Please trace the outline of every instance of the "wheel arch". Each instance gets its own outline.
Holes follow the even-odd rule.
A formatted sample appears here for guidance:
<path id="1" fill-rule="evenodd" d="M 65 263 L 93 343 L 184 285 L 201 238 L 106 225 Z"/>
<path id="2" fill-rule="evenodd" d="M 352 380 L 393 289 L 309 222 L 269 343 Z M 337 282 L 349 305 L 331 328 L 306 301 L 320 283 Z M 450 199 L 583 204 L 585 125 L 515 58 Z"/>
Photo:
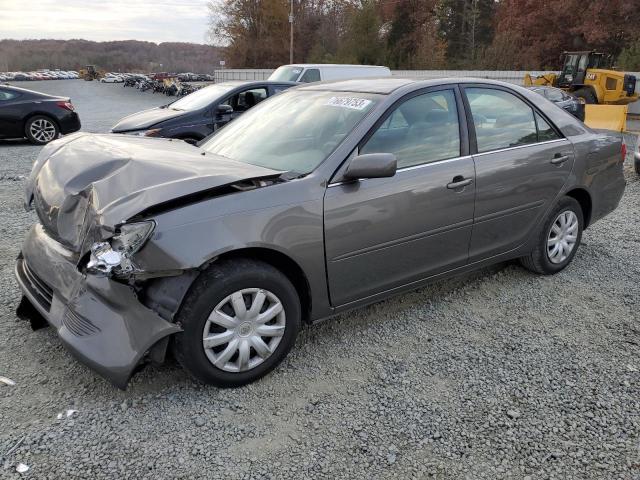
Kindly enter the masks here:
<path id="1" fill-rule="evenodd" d="M 29 120 L 36 116 L 44 116 L 54 122 L 60 131 L 60 125 L 58 121 L 51 113 L 44 111 L 31 111 L 23 118 L 22 129 L 24 131 Z"/>
<path id="2" fill-rule="evenodd" d="M 593 204 L 591 196 L 587 190 L 583 188 L 578 187 L 572 189 L 568 191 L 565 195 L 574 199 L 579 203 L 582 210 L 584 222 L 584 230 L 588 227 L 591 221 L 592 212 Z"/>
<path id="3" fill-rule="evenodd" d="M 302 321 L 306 323 L 310 323 L 312 301 L 311 288 L 307 277 L 303 270 L 297 262 L 285 253 L 271 248 L 263 247 L 247 247 L 226 252 L 209 261 L 206 266 L 225 260 L 232 260 L 236 258 L 247 258 L 261 261 L 270 265 L 277 269 L 281 272 L 290 280 L 297 292 L 301 303 Z"/>

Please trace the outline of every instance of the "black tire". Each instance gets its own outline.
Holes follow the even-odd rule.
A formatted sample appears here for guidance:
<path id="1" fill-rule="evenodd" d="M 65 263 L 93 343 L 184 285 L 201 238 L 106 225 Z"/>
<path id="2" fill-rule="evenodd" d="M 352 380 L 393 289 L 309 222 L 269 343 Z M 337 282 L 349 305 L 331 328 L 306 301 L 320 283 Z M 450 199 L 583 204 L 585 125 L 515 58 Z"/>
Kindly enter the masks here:
<path id="1" fill-rule="evenodd" d="M 232 259 L 213 264 L 197 278 L 184 300 L 175 322 L 183 328 L 183 332 L 175 334 L 173 346 L 176 359 L 192 376 L 204 383 L 222 387 L 237 387 L 253 382 L 273 370 L 285 357 L 293 346 L 301 325 L 301 310 L 300 301 L 295 288 L 284 274 L 269 264 L 249 259 Z M 230 372 L 217 367 L 209 360 L 203 345 L 203 333 L 209 316 L 215 307 L 228 296 L 240 290 L 248 288 L 263 289 L 274 294 L 282 304 L 284 310 L 285 322 L 284 334 L 272 353 L 258 365 L 246 371 L 240 372 Z M 250 350 L 256 355 L 256 350 Z"/>
<path id="2" fill-rule="evenodd" d="M 590 88 L 581 88 L 574 91 L 573 95 L 579 98 L 583 98 L 586 104 L 598 104 L 598 100 L 596 95 L 594 91 Z"/>
<path id="3" fill-rule="evenodd" d="M 636 158 L 634 158 L 634 166 L 636 174 L 640 175 L 640 159 Z M 639 142 L 640 140 L 640 139 L 638 140 Z"/>
<path id="4" fill-rule="evenodd" d="M 25 136 L 30 142 L 36 145 L 43 145 L 58 138 L 60 132 L 57 122 L 50 117 L 43 115 L 37 115 L 28 119 L 25 125 Z M 43 140 L 42 137 L 38 137 L 38 133 L 34 133 L 34 125 L 47 125 L 47 138 L 50 134 L 52 138 Z M 50 127 L 54 130 L 49 130 Z"/>
<path id="5" fill-rule="evenodd" d="M 536 244 L 532 252 L 528 255 L 520 259 L 521 264 L 530 271 L 540 274 L 547 275 L 555 274 L 567 267 L 575 255 L 580 245 L 584 223 L 584 216 L 580 204 L 574 199 L 570 197 L 562 197 L 548 215 L 538 233 L 537 234 Z M 560 214 L 567 211 L 571 211 L 576 215 L 578 222 L 577 238 L 572 250 L 565 260 L 559 263 L 554 263 L 550 260 L 547 248 L 547 242 L 553 225 Z"/>

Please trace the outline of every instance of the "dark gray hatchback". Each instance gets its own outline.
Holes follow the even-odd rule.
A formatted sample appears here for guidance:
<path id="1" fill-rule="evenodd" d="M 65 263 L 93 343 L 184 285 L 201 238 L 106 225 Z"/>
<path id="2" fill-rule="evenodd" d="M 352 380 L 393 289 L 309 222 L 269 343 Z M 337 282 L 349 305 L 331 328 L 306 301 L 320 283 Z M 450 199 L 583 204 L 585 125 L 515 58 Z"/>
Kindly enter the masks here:
<path id="1" fill-rule="evenodd" d="M 43 316 L 78 358 L 123 388 L 136 368 L 150 361 L 161 362 L 170 346 L 181 364 L 198 380 L 222 386 L 237 386 L 253 381 L 273 369 L 291 349 L 302 322 L 313 322 L 453 274 L 518 257 L 533 272 L 552 275 L 566 267 L 577 252 L 583 230 L 616 208 L 625 188 L 621 136 L 592 130 L 536 93 L 504 83 L 469 79 L 420 81 L 391 78 L 344 81 L 296 87 L 264 102 L 220 130 L 198 148 L 178 140 L 78 134 L 45 146 L 36 162 L 26 188 L 26 206 L 34 206 L 40 220 L 27 234 L 15 271 L 24 293 L 21 313 Z"/>

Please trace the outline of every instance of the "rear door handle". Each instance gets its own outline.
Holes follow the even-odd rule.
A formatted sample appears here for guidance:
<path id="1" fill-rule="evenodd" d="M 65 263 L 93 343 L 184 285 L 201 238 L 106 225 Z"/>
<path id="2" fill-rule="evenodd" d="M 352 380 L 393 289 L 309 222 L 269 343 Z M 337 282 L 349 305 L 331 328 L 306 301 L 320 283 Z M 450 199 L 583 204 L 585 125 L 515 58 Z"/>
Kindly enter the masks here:
<path id="1" fill-rule="evenodd" d="M 567 155 L 561 155 L 559 156 L 555 156 L 551 161 L 551 163 L 555 165 L 559 165 L 569 160 L 569 156 Z"/>
<path id="2" fill-rule="evenodd" d="M 455 177 L 454 177 L 452 182 L 446 185 L 448 189 L 457 189 L 465 187 L 469 185 L 473 182 L 473 179 L 469 178 L 466 179 L 460 175 L 459 175 Z"/>

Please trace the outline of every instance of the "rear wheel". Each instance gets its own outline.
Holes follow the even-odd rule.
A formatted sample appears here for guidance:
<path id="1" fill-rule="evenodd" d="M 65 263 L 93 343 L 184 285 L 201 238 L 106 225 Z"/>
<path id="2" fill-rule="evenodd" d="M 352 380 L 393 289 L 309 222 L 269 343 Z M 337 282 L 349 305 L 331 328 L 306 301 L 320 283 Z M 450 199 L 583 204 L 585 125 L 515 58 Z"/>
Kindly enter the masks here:
<path id="1" fill-rule="evenodd" d="M 176 357 L 182 366 L 198 380 L 221 387 L 235 387 L 250 383 L 267 374 L 281 362 L 292 347 L 299 331 L 301 320 L 300 302 L 294 287 L 285 275 L 270 265 L 249 259 L 237 259 L 214 264 L 198 278 L 185 298 L 177 319 L 184 331 L 175 336 L 174 349 Z"/>
<path id="2" fill-rule="evenodd" d="M 49 117 L 40 115 L 31 118 L 26 122 L 25 129 L 25 134 L 31 143 L 39 145 L 43 145 L 57 138 L 59 134 L 59 130 L 56 122 Z"/>
<path id="3" fill-rule="evenodd" d="M 584 223 L 582 210 L 579 203 L 571 197 L 563 197 L 549 214 L 537 237 L 537 242 L 535 248 L 528 256 L 521 258 L 522 265 L 533 272 L 547 275 L 556 273 L 564 269 L 572 260 L 580 244 Z"/>
<path id="4" fill-rule="evenodd" d="M 596 95 L 592 89 L 588 88 L 581 88 L 573 92 L 574 96 L 584 99 L 586 104 L 598 104 L 598 100 Z"/>

